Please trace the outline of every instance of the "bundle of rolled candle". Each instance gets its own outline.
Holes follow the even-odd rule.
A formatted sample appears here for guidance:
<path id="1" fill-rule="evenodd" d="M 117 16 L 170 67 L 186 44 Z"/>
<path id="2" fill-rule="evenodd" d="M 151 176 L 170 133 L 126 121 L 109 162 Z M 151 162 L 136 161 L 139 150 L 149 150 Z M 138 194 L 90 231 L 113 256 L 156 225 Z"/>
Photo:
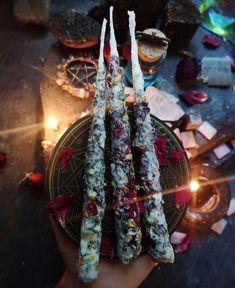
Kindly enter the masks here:
<path id="1" fill-rule="evenodd" d="M 111 147 L 111 170 L 115 204 L 115 222 L 117 245 L 117 255 L 123 264 L 127 264 L 141 253 L 141 243 L 142 239 L 139 209 L 137 203 L 137 188 L 132 153 L 132 148 L 137 149 L 140 156 L 140 173 L 141 187 L 147 197 L 144 202 L 145 210 L 143 219 L 149 244 L 148 254 L 156 262 L 174 262 L 174 253 L 169 240 L 168 229 L 163 209 L 163 202 L 159 177 L 159 165 L 155 153 L 153 132 L 148 104 L 143 95 L 144 91 L 144 82 L 138 59 L 137 45 L 135 37 L 135 12 L 128 12 L 131 41 L 132 76 L 135 95 L 134 115 L 136 127 L 136 133 L 133 143 L 131 143 L 129 122 L 125 102 L 124 86 L 122 81 L 123 71 L 120 64 L 113 26 L 113 8 L 110 7 L 110 43 L 111 51 L 109 67 L 106 72 L 103 55 L 104 39 L 107 20 L 104 20 L 101 34 L 99 64 L 96 83 L 96 90 L 93 109 L 94 111 L 88 144 L 84 176 L 85 188 L 78 263 L 79 277 L 85 282 L 94 281 L 98 276 L 98 267 L 100 255 L 100 249 L 102 234 L 102 221 L 106 207 L 104 187 L 105 177 L 105 162 L 104 157 L 106 133 L 105 128 L 105 117 L 107 106 L 110 119 Z M 107 79 L 111 79 L 109 85 L 105 85 Z"/>

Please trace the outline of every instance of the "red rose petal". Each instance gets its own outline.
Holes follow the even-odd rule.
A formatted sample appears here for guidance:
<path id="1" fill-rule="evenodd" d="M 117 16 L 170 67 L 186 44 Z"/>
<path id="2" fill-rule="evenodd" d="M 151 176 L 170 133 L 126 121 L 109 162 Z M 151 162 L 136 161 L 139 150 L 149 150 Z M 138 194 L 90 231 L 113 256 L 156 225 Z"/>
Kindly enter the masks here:
<path id="1" fill-rule="evenodd" d="M 74 149 L 71 147 L 63 147 L 61 151 L 60 152 L 60 168 L 63 169 L 64 169 L 67 163 L 71 158 L 74 152 Z"/>
<path id="2" fill-rule="evenodd" d="M 175 251 L 176 253 L 180 253 L 188 250 L 192 242 L 192 237 L 191 233 L 188 233 L 183 240 L 182 243 L 181 243 L 176 246 Z"/>
<path id="3" fill-rule="evenodd" d="M 184 155 L 185 151 L 184 153 L 184 150 L 177 150 L 174 148 L 172 148 L 170 152 L 169 160 L 174 163 L 176 163 L 180 161 Z"/>
<path id="4" fill-rule="evenodd" d="M 2 167 L 5 163 L 7 159 L 7 157 L 6 153 L 2 152 L 0 152 L 0 167 Z"/>
<path id="5" fill-rule="evenodd" d="M 191 198 L 191 192 L 190 188 L 186 185 L 183 185 L 181 186 L 176 189 L 175 196 L 175 203 L 179 205 L 183 205 L 189 202 Z"/>
<path id="6" fill-rule="evenodd" d="M 43 187 L 44 183 L 44 174 L 40 173 L 30 173 L 26 174 L 28 182 L 30 185 L 35 187 L 39 188 Z"/>
<path id="7" fill-rule="evenodd" d="M 165 136 L 159 135 L 157 136 L 156 136 L 154 145 L 157 158 L 161 167 L 164 167 L 168 165 L 169 163 L 168 159 L 166 157 L 166 148 L 167 138 Z"/>
<path id="8" fill-rule="evenodd" d="M 114 256 L 114 248 L 113 248 L 114 246 L 111 239 L 109 237 L 103 236 L 101 242 L 101 244 L 100 248 L 101 252 L 108 256 L 112 259 Z"/>
<path id="9" fill-rule="evenodd" d="M 201 91 L 198 91 L 190 90 L 184 93 L 185 94 L 180 95 L 183 100 L 189 105 L 191 106 L 191 105 L 205 102 L 208 98 L 208 95 L 205 93 Z"/>
<path id="10" fill-rule="evenodd" d="M 122 55 L 125 60 L 128 60 L 131 52 L 131 43 L 132 42 L 128 41 L 126 42 L 125 42 L 122 48 Z"/>
<path id="11" fill-rule="evenodd" d="M 70 194 L 67 193 L 56 197 L 47 203 L 44 207 L 44 212 L 45 212 L 54 216 L 56 220 L 60 222 L 62 224 L 64 224 L 65 218 L 67 214 L 71 212 L 71 209 L 74 203 L 74 197 Z"/>
<path id="12" fill-rule="evenodd" d="M 222 42 L 221 41 L 218 37 L 211 35 L 205 35 L 202 40 L 202 42 L 204 45 L 205 46 L 208 48 L 216 48 L 220 46 Z"/>
<path id="13" fill-rule="evenodd" d="M 175 77 L 177 82 L 183 84 L 188 84 L 193 82 L 197 80 L 197 77 L 199 70 L 196 58 L 188 57 L 184 57 L 183 59 L 178 62 L 176 69 L 176 73 Z"/>

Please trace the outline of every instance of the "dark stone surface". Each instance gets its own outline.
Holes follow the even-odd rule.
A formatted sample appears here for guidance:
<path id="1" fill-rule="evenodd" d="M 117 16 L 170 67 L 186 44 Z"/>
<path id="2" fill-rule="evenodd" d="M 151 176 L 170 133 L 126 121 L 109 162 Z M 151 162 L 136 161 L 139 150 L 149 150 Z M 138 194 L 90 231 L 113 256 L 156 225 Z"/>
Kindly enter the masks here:
<path id="1" fill-rule="evenodd" d="M 34 126 L 29 129 L 13 130 L 9 133 L 3 133 L 4 130 L 13 129 L 39 123 L 42 119 L 41 106 L 39 92 L 39 83 L 43 66 L 41 58 L 46 56 L 50 47 L 56 40 L 45 31 L 30 27 L 25 28 L 17 24 L 12 15 L 13 3 L 9 1 L 0 1 L 0 35 L 1 39 L 0 54 L 0 103 L 1 107 L 0 120 L 0 149 L 8 154 L 7 164 L 0 170 L 0 269 L 0 288 L 30 287 L 39 288 L 53 287 L 63 272 L 63 264 L 46 216 L 42 212 L 42 208 L 45 201 L 43 195 L 25 188 L 18 190 L 18 182 L 23 178 L 26 171 L 38 171 L 42 169 L 42 164 L 39 147 L 42 136 L 39 130 Z M 189 288 L 235 288 L 235 252 L 234 248 L 235 236 L 235 214 L 228 219 L 228 224 L 223 234 L 218 236 L 206 229 L 201 229 L 183 222 L 181 228 L 187 231 L 191 229 L 194 237 L 191 249 L 184 253 L 177 254 L 175 264 L 162 266 L 153 270 L 150 275 L 141 286 L 141 288 Z M 235 109 L 235 93 L 232 87 L 227 89 L 200 87 L 193 87 L 197 89 L 202 89 L 209 94 L 209 100 L 201 105 L 196 105 L 188 110 L 196 110 L 201 112 L 203 120 L 207 120 L 218 128 L 225 124 L 235 125 L 234 113 Z M 201 43 L 201 38 L 206 32 L 200 29 L 195 35 L 192 44 L 188 47 L 198 59 L 207 56 L 227 55 L 233 53 L 228 45 L 212 51 L 204 48 Z M 169 82 L 167 86 L 168 91 L 177 94 L 183 90 L 175 84 L 174 77 L 175 67 L 180 58 L 172 52 L 168 56 L 161 73 L 166 76 Z M 235 166 L 233 161 L 222 167 L 221 172 L 225 175 L 231 175 L 235 173 Z M 230 183 L 234 196 L 235 190 L 235 182 Z M 181 102 L 185 109 L 189 108 Z"/>

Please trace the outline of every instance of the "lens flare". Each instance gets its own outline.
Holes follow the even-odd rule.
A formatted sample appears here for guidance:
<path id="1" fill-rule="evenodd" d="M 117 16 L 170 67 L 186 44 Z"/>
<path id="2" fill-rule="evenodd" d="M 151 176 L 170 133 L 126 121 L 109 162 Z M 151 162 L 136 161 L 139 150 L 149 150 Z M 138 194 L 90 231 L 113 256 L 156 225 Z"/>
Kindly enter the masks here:
<path id="1" fill-rule="evenodd" d="M 196 180 L 192 180 L 190 183 L 190 188 L 191 192 L 195 192 L 199 189 L 200 185 L 199 184 Z"/>
<path id="2" fill-rule="evenodd" d="M 47 122 L 47 126 L 51 128 L 53 130 L 58 130 L 59 124 L 58 126 L 58 122 L 55 118 L 51 117 L 49 118 L 48 118 Z"/>

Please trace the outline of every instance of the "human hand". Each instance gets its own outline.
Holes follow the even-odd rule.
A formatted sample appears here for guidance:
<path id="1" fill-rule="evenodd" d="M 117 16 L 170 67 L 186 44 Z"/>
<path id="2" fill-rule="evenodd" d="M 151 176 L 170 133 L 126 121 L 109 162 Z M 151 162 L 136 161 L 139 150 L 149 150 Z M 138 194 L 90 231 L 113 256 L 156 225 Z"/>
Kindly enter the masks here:
<path id="1" fill-rule="evenodd" d="M 90 283 L 83 283 L 78 277 L 76 266 L 77 258 L 78 253 L 76 245 L 69 241 L 60 229 L 53 217 L 49 216 L 53 232 L 57 241 L 59 250 L 60 250 L 66 269 L 64 275 L 56 286 L 56 288 L 118 288 L 122 287 L 131 288 L 135 288 L 139 286 L 148 275 L 151 271 L 155 265 L 148 255 L 144 255 L 140 256 L 127 265 L 123 265 L 119 260 L 112 260 L 107 258 L 101 257 L 99 265 L 99 274 L 98 279 Z"/>

